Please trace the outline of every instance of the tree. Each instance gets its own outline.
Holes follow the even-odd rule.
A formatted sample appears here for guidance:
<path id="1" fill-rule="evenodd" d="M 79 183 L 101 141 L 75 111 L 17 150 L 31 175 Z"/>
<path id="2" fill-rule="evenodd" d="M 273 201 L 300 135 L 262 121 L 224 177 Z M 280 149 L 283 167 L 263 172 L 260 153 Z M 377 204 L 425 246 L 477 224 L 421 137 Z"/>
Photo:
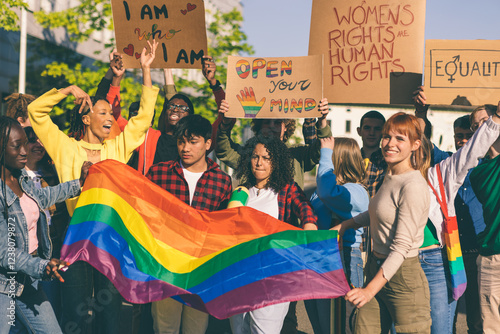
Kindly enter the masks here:
<path id="1" fill-rule="evenodd" d="M 113 29 L 111 6 L 109 0 L 84 0 L 77 6 L 64 11 L 50 13 L 38 12 L 34 15 L 43 27 L 47 28 L 66 27 L 71 39 L 75 41 L 83 41 L 89 38 L 93 32 L 105 29 Z M 209 52 L 218 66 L 217 75 L 223 82 L 227 72 L 226 65 L 228 55 L 235 55 L 243 53 L 252 54 L 254 49 L 246 42 L 246 36 L 241 30 L 242 14 L 234 8 L 231 12 L 223 13 L 219 11 L 212 13 L 214 20 L 207 28 L 208 36 Z M 68 84 L 76 84 L 89 93 L 94 92 L 98 82 L 107 69 L 107 65 L 96 61 L 91 69 L 78 64 L 68 64 L 64 62 L 52 62 L 41 74 L 46 77 L 56 78 Z M 196 112 L 213 121 L 215 120 L 217 107 L 210 88 L 207 82 L 199 83 L 195 81 L 187 80 L 181 77 L 176 77 L 176 87 L 178 91 L 189 90 Z M 137 96 L 140 91 L 140 85 L 133 80 L 137 77 L 132 70 L 122 82 L 122 106 L 128 106 L 132 102 L 137 100 Z M 161 110 L 160 104 L 163 100 L 159 99 L 156 110 Z M 71 108 L 71 103 L 67 102 L 62 108 Z M 111 45 L 106 45 L 110 50 Z"/>
<path id="2" fill-rule="evenodd" d="M 46 13 L 42 11 L 34 13 L 36 20 L 45 28 L 51 28 L 64 27 L 66 28 L 71 40 L 81 42 L 87 40 L 93 32 L 104 30 L 104 29 L 113 30 L 111 5 L 110 0 L 82 0 L 79 5 L 63 11 Z"/>
<path id="3" fill-rule="evenodd" d="M 0 2 L 0 27 L 8 31 L 19 31 L 19 26 L 18 24 L 19 18 L 17 14 L 13 9 L 23 9 L 28 10 L 28 5 L 25 1 L 21 0 L 4 0 Z"/>

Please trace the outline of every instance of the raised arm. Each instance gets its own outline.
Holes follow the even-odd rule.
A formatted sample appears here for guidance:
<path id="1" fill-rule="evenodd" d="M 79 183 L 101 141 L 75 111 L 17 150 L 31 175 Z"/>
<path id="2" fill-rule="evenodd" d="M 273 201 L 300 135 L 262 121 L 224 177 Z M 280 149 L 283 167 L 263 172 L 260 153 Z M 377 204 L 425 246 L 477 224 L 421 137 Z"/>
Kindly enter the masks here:
<path id="1" fill-rule="evenodd" d="M 317 183 L 317 194 L 322 203 L 329 208 L 333 212 L 342 220 L 346 220 L 352 217 L 352 212 L 364 212 L 367 208 L 369 199 L 366 190 L 360 185 L 353 184 L 337 185 L 337 177 L 335 173 L 332 158 L 334 143 L 334 137 L 326 138 L 320 140 L 321 144 L 321 157 L 318 167 L 318 171 L 316 179 Z"/>
<path id="2" fill-rule="evenodd" d="M 494 114 L 479 128 L 463 147 L 446 159 L 439 163 L 443 180 L 447 194 L 450 198 L 454 198 L 458 190 L 463 183 L 470 169 L 475 167 L 479 164 L 479 159 L 484 157 L 492 145 L 499 138 L 500 132 L 500 117 Z M 431 167 L 428 173 L 429 182 L 434 186 L 438 185 L 438 180 L 435 167 Z"/>
<path id="3" fill-rule="evenodd" d="M 154 39 L 152 45 L 148 40 L 147 42 L 150 48 L 150 52 L 148 52 L 146 47 L 143 48 L 140 58 L 140 62 L 143 74 L 143 85 L 147 87 L 152 88 L 151 69 L 150 67 L 155 58 L 156 51 L 158 44 Z"/>
<path id="4" fill-rule="evenodd" d="M 320 159 L 320 151 L 321 147 L 320 143 L 317 139 L 312 145 L 308 145 L 296 147 L 291 148 L 291 153 L 294 159 L 301 161 L 304 167 L 304 171 L 309 171 L 313 169 L 318 163 Z M 333 136 L 330 128 L 328 125 L 326 118 L 329 112 L 328 100 L 324 97 L 320 102 L 319 109 L 323 116 L 317 119 L 316 125 L 317 137 L 319 139 Z"/>
<path id="5" fill-rule="evenodd" d="M 172 69 L 168 68 L 164 68 L 163 70 L 165 79 L 164 92 L 166 101 L 169 101 L 177 92 L 174 81 Z"/>
<path id="6" fill-rule="evenodd" d="M 220 109 L 222 102 L 225 98 L 225 92 L 223 89 L 219 80 L 216 80 L 216 73 L 217 67 L 211 56 L 203 56 L 202 63 L 202 71 L 205 78 L 209 84 L 214 96 L 218 109 Z M 212 126 L 212 144 L 209 150 L 210 151 L 214 150 L 217 145 L 217 134 L 220 124 L 224 118 L 224 114 L 218 113 L 217 117 Z M 231 119 L 231 122 L 226 125 L 233 127 L 237 119 Z"/>
<path id="7" fill-rule="evenodd" d="M 234 169 L 237 167 L 240 156 L 239 152 L 240 146 L 232 141 L 231 136 L 231 130 L 234 124 L 231 119 L 223 117 L 223 118 L 218 128 L 217 135 L 217 145 L 215 151 L 217 158 L 223 162 L 229 167 Z M 229 110 L 229 105 L 227 101 L 223 100 L 219 109 L 219 113 L 223 115 Z"/>
<path id="8" fill-rule="evenodd" d="M 145 135 L 151 124 L 157 97 L 159 90 L 157 87 L 153 87 L 152 84 L 150 70 L 150 66 L 154 59 L 156 49 L 158 45 L 153 39 L 153 44 L 147 42 L 150 48 L 150 52 L 147 52 L 146 48 L 142 50 L 141 59 L 141 65 L 143 73 L 143 84 L 139 110 L 137 115 L 131 118 L 121 134 L 110 142 L 116 146 L 116 152 L 120 154 L 115 158 L 122 162 L 128 161 L 133 151 L 143 143 L 145 139 Z"/>
<path id="9" fill-rule="evenodd" d="M 423 128 L 424 135 L 430 140 L 432 132 L 432 125 L 427 117 L 427 113 L 430 105 L 426 103 L 426 97 L 424 93 L 424 89 L 421 85 L 417 90 L 413 92 L 413 97 L 415 108 L 415 116 L 421 121 L 421 125 Z"/>
<path id="10" fill-rule="evenodd" d="M 59 90 L 53 89 L 44 94 L 31 103 L 28 107 L 28 113 L 33 129 L 44 146 L 47 152 L 54 162 L 56 166 L 60 166 L 63 161 L 69 159 L 71 161 L 72 157 L 68 156 L 68 152 L 76 152 L 77 148 L 75 143 L 53 123 L 49 115 L 50 112 L 54 106 L 69 95 L 73 95 L 76 99 L 75 104 L 82 104 L 81 111 L 86 104 L 91 106 L 90 97 L 83 90 L 76 86 L 70 86 Z M 74 146 L 72 151 L 67 149 Z"/>
<path id="11" fill-rule="evenodd" d="M 128 122 L 121 114 L 121 108 L 120 85 L 121 81 L 125 73 L 125 69 L 122 60 L 122 55 L 115 51 L 110 55 L 110 69 L 113 74 L 112 82 L 109 89 L 106 99 L 111 105 L 114 119 L 115 119 L 121 131 L 123 131 Z"/>

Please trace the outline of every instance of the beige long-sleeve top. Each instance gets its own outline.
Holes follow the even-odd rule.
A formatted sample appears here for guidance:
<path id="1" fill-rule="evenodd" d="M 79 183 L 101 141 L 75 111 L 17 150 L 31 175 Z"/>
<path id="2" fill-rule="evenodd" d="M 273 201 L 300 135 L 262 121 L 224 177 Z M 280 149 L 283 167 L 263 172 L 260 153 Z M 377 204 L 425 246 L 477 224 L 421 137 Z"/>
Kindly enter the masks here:
<path id="1" fill-rule="evenodd" d="M 387 257 L 381 267 L 385 278 L 389 281 L 406 258 L 417 256 L 419 247 L 423 244 L 424 230 L 428 218 L 430 201 L 430 196 L 427 183 L 419 171 L 413 170 L 399 175 L 386 175 L 383 184 L 370 202 L 368 210 L 353 218 L 356 223 L 363 226 L 370 226 L 371 230 L 374 251 Z"/>

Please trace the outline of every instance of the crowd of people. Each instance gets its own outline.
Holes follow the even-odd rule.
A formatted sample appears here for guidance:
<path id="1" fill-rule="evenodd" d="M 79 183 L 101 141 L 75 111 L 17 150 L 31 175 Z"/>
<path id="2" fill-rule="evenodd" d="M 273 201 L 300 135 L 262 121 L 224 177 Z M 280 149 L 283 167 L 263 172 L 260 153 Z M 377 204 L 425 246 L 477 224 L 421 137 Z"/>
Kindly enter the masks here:
<path id="1" fill-rule="evenodd" d="M 123 300 L 110 280 L 85 262 L 68 263 L 59 259 L 65 232 L 90 166 L 106 159 L 114 159 L 132 166 L 153 182 L 194 208 L 206 211 L 224 210 L 227 206 L 235 182 L 249 190 L 248 206 L 305 230 L 337 230 L 342 238 L 342 258 L 346 277 L 352 288 L 345 297 L 337 300 L 307 300 L 305 306 L 315 334 L 331 333 L 331 303 L 343 304 L 341 318 L 346 319 L 342 332 L 365 333 L 454 333 L 457 299 L 463 294 L 467 300 L 467 324 L 469 333 L 496 333 L 500 327 L 500 294 L 495 273 L 500 266 L 500 186 L 500 113 L 494 105 L 477 107 L 472 114 L 458 118 L 454 124 L 456 153 L 444 152 L 430 142 L 431 125 L 427 117 L 428 106 L 422 87 L 415 92 L 415 114 L 397 113 L 387 119 L 374 109 L 361 118 L 358 133 L 362 139 L 362 148 L 351 138 L 333 137 L 326 117 L 330 111 L 327 99 L 322 99 L 318 107 L 322 116 L 317 119 L 306 119 L 302 129 L 305 145 L 288 143 L 297 126 L 296 119 L 254 119 L 251 126 L 255 136 L 242 145 L 235 143 L 231 135 L 235 120 L 224 116 L 230 108 L 221 85 L 216 78 L 216 65 L 210 56 L 203 57 L 203 74 L 209 83 L 218 106 L 215 123 L 197 114 L 189 97 L 176 91 L 171 70 L 165 70 L 165 101 L 159 117 L 158 129 L 153 128 L 158 87 L 153 86 L 150 67 L 156 55 L 157 42 L 152 41 L 140 56 L 143 81 L 141 100 L 130 105 L 128 121 L 122 115 L 120 83 L 125 73 L 120 54 L 114 51 L 110 57 L 110 67 L 93 98 L 77 86 L 50 90 L 38 98 L 24 94 L 13 94 L 7 98 L 7 116 L 0 117 L 0 205 L 2 212 L 0 219 L 0 333 L 117 333 L 120 328 L 120 311 Z M 133 306 L 132 333 L 297 333 L 296 303 L 280 303 L 233 316 L 224 322 L 185 305 L 173 297 L 153 303 Z M 71 125 L 68 136 L 51 121 L 50 113 L 54 106 L 71 94 L 78 104 L 71 111 Z M 304 193 L 304 174 L 317 167 L 317 187 L 309 200 Z M 232 177 L 225 173 L 209 154 L 235 171 Z"/>

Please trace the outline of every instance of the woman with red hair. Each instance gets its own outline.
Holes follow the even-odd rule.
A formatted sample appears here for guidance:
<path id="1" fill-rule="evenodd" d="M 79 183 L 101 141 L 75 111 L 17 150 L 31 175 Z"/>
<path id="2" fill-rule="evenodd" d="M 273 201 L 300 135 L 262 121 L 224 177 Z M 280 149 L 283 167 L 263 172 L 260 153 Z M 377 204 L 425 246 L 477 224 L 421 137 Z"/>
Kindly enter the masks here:
<path id="1" fill-rule="evenodd" d="M 416 117 L 400 112 L 388 119 L 384 126 L 381 146 L 383 155 L 388 167 L 384 181 L 377 193 L 371 200 L 367 211 L 334 227 L 342 235 L 347 229 L 370 225 L 373 245 L 373 250 L 365 267 L 366 281 L 364 288 L 355 288 L 347 293 L 346 299 L 359 308 L 354 329 L 356 333 L 373 333 L 388 332 L 393 321 L 397 332 L 428 333 L 431 325 L 428 282 L 419 262 L 418 250 L 424 239 L 424 229 L 428 218 L 430 199 L 426 178 L 430 156 L 422 142 L 422 130 Z"/>

